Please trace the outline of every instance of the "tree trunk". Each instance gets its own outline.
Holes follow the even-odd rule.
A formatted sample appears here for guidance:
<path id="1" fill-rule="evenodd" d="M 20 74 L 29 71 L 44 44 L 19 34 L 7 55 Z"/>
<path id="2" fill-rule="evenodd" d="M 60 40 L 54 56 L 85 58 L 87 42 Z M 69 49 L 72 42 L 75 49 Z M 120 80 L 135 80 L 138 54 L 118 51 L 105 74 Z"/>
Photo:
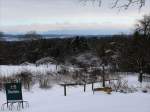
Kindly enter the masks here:
<path id="1" fill-rule="evenodd" d="M 141 84 L 143 80 L 143 72 L 140 72 L 139 75 L 139 79 L 138 79 Z"/>
<path id="2" fill-rule="evenodd" d="M 102 86 L 105 87 L 105 69 L 103 65 L 103 69 L 102 80 Z"/>
<path id="3" fill-rule="evenodd" d="M 103 85 L 101 86 L 105 87 L 105 76 L 104 73 L 102 77 L 104 78 L 102 78 L 103 82 L 102 81 Z"/>
<path id="4" fill-rule="evenodd" d="M 86 92 L 86 84 L 84 84 L 84 92 Z"/>
<path id="5" fill-rule="evenodd" d="M 64 96 L 68 95 L 66 93 L 66 85 L 64 85 Z"/>
<path id="6" fill-rule="evenodd" d="M 94 83 L 92 81 L 92 92 L 94 89 Z"/>

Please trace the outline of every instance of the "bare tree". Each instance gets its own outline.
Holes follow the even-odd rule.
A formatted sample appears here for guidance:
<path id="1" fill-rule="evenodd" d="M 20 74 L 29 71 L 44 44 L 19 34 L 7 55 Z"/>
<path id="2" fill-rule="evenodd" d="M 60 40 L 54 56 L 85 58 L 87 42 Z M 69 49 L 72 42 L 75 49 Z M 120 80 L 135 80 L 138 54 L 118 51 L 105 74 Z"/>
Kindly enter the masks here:
<path id="1" fill-rule="evenodd" d="M 127 9 L 131 6 L 134 5 L 138 6 L 140 8 L 144 7 L 147 2 L 148 1 L 150 0 L 112 0 L 112 8 L 122 8 Z M 96 2 L 100 7 L 102 3 L 103 2 L 107 0 L 82 0 L 80 1 L 87 2 L 91 2 L 95 3 Z"/>
<path id="2" fill-rule="evenodd" d="M 142 78 L 144 70 L 144 69 L 149 63 L 149 48 L 148 50 L 149 46 L 150 32 L 150 14 L 148 15 L 144 15 L 142 19 L 138 21 L 137 25 L 136 23 L 136 28 L 133 41 L 134 42 L 133 46 L 134 44 L 134 48 L 136 48 L 136 52 L 135 52 L 134 56 L 130 56 L 132 57 L 132 60 L 134 60 L 136 66 L 137 66 L 139 74 L 139 81 L 142 82 Z"/>
<path id="3" fill-rule="evenodd" d="M 122 51 L 122 56 L 127 58 L 123 58 L 123 60 L 127 62 L 129 67 L 131 68 L 138 73 L 139 73 L 139 80 L 142 84 L 142 78 L 144 73 L 146 73 L 146 69 L 148 69 L 148 66 L 150 62 L 149 57 L 149 44 L 150 40 L 144 37 L 142 36 L 144 35 L 142 35 L 137 32 L 135 32 L 132 39 L 130 45 L 125 49 L 129 49 L 128 50 Z"/>
<path id="4" fill-rule="evenodd" d="M 105 43 L 101 43 L 103 44 L 97 46 L 96 51 L 96 52 L 98 56 L 101 61 L 100 64 L 102 68 L 101 73 L 100 73 L 102 77 L 102 86 L 105 87 L 105 85 L 106 75 L 107 67 L 109 64 L 110 59 L 109 61 L 110 58 L 108 57 L 110 57 L 107 51 Z"/>
<path id="5" fill-rule="evenodd" d="M 148 15 L 144 15 L 142 19 L 138 21 L 138 23 L 136 25 L 136 31 L 145 36 L 145 37 L 149 37 L 150 39 L 150 14 Z"/>

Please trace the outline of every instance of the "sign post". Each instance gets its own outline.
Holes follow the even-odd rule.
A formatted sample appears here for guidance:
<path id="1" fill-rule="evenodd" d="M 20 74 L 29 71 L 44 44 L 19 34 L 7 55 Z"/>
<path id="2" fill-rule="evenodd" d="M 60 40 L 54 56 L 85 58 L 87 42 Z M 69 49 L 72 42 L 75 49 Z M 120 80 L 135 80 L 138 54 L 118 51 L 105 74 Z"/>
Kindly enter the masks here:
<path id="1" fill-rule="evenodd" d="M 3 110 L 6 104 L 7 108 L 11 109 L 12 111 L 13 105 L 13 104 L 17 103 L 18 104 L 17 109 L 20 109 L 20 107 L 24 108 L 24 104 L 23 103 L 27 104 L 26 105 L 26 107 L 30 107 L 29 106 L 28 102 L 23 100 L 22 93 L 22 87 L 21 83 L 6 83 L 5 86 L 6 94 L 7 102 L 3 104 L 2 103 L 2 108 Z"/>
<path id="2" fill-rule="evenodd" d="M 8 104 L 11 103 L 22 103 L 22 109 L 23 107 L 23 103 L 22 92 L 22 88 L 21 83 L 6 83 L 5 88 L 6 86 L 6 94 L 7 102 L 7 106 L 8 108 Z"/>

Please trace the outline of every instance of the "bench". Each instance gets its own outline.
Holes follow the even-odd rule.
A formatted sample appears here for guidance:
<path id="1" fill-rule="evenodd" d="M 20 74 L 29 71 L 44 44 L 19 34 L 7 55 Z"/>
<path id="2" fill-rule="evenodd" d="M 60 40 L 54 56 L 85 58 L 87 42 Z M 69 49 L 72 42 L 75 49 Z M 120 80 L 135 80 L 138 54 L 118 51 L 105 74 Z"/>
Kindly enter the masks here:
<path id="1" fill-rule="evenodd" d="M 103 88 L 95 88 L 93 89 L 93 93 L 96 91 L 103 91 L 109 94 L 111 94 L 112 90 L 113 89 L 109 87 L 105 87 Z"/>

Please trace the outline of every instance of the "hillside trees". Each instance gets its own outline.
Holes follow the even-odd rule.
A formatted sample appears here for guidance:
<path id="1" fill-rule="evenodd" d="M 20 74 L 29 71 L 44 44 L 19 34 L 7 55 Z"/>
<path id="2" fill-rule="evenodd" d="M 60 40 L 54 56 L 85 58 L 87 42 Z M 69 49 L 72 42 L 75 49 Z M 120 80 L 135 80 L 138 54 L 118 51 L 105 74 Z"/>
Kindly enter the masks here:
<path id="1" fill-rule="evenodd" d="M 116 72 L 120 71 L 120 67 L 119 69 L 121 61 L 119 60 L 123 57 L 121 57 L 121 53 L 124 48 L 122 48 L 122 44 L 124 44 L 125 40 L 123 37 L 118 37 L 116 38 L 114 37 L 110 39 L 105 39 L 102 41 L 100 42 L 102 43 L 97 44 L 96 51 L 98 58 L 99 56 L 100 61 L 100 65 L 102 69 L 101 68 L 100 74 L 102 77 L 103 87 L 105 87 L 105 81 L 107 77 L 110 77 L 107 75 L 114 73 L 112 72 Z"/>
<path id="2" fill-rule="evenodd" d="M 142 82 L 142 77 L 143 73 L 148 72 L 145 70 L 150 68 L 150 58 L 149 60 L 150 54 L 150 15 L 144 15 L 142 19 L 138 21 L 137 26 L 136 24 L 136 29 L 135 33 L 134 38 L 135 41 L 134 41 L 136 44 L 136 58 L 133 59 L 136 59 L 136 63 L 139 74 L 139 81 Z"/>
<path id="3" fill-rule="evenodd" d="M 10 42 L 2 41 L 0 43 L 0 64 L 20 64 L 25 62 L 29 62 L 33 63 L 42 58 L 47 57 L 54 57 L 59 63 L 63 63 L 68 61 L 71 64 L 76 64 L 70 60 L 72 56 L 75 56 L 79 54 L 83 54 L 88 52 L 92 52 L 94 56 L 96 53 L 99 58 L 99 64 L 96 66 L 100 66 L 101 70 L 100 69 L 99 74 L 102 78 L 106 78 L 103 75 L 105 74 L 106 77 L 108 67 L 112 67 L 108 69 L 110 69 L 115 70 L 110 72 L 114 72 L 116 71 L 125 72 L 136 72 L 140 73 L 141 71 L 144 73 L 150 73 L 150 44 L 150 39 L 148 38 L 143 37 L 143 35 L 138 32 L 136 32 L 133 37 L 129 36 L 126 37 L 122 35 L 104 38 L 80 38 L 82 37 L 67 38 L 61 39 L 57 38 L 47 39 L 43 39 L 28 41 L 14 41 Z M 105 86 L 104 82 L 102 86 Z"/>
<path id="4" fill-rule="evenodd" d="M 129 52 L 124 53 L 124 54 L 128 60 L 128 65 L 131 65 L 134 70 L 135 68 L 135 71 L 139 73 L 139 81 L 142 82 L 142 78 L 143 74 L 149 72 L 147 71 L 150 67 L 150 58 L 149 60 L 150 54 L 150 37 L 149 39 L 150 35 L 150 16 L 148 15 L 146 15 L 142 18 L 144 19 L 139 20 L 136 26 L 136 29 L 132 39 L 131 40 L 129 49 L 127 51 Z"/>
<path id="5" fill-rule="evenodd" d="M 77 36 L 73 39 L 72 40 L 70 44 L 72 49 L 72 52 L 76 52 L 77 53 L 81 51 L 88 50 L 89 48 L 87 41 L 87 39 L 86 38 L 82 38 L 82 37 Z"/>
<path id="6" fill-rule="evenodd" d="M 101 44 L 97 46 L 96 51 L 97 54 L 100 60 L 100 64 L 102 68 L 101 72 L 100 70 L 101 73 L 100 73 L 102 77 L 102 86 L 105 87 L 105 79 L 106 75 L 105 77 L 106 73 L 106 67 L 108 66 L 110 57 L 108 54 L 107 50 L 106 49 L 106 43 L 104 42 L 105 43 L 101 43 Z"/>
<path id="7" fill-rule="evenodd" d="M 132 41 L 131 42 L 130 50 L 128 50 L 128 54 L 127 59 L 128 57 L 128 63 L 132 65 L 133 65 L 133 69 L 139 73 L 139 77 L 141 77 L 139 81 L 142 82 L 142 78 L 141 80 L 144 70 L 145 65 L 146 67 L 146 55 L 147 51 L 146 50 L 148 49 L 145 49 L 145 39 L 142 37 L 136 32 L 133 37 Z"/>
<path id="8" fill-rule="evenodd" d="M 150 50 L 149 46 L 150 48 L 149 44 L 150 40 L 148 40 L 142 36 L 134 35 L 132 42 L 133 53 L 131 55 L 131 59 L 133 59 L 129 61 L 133 63 L 136 68 L 135 68 L 139 74 L 139 81 L 142 82 L 142 77 L 143 73 L 144 73 L 148 72 L 145 70 L 149 68 L 150 60 L 149 58 L 150 54 Z"/>

